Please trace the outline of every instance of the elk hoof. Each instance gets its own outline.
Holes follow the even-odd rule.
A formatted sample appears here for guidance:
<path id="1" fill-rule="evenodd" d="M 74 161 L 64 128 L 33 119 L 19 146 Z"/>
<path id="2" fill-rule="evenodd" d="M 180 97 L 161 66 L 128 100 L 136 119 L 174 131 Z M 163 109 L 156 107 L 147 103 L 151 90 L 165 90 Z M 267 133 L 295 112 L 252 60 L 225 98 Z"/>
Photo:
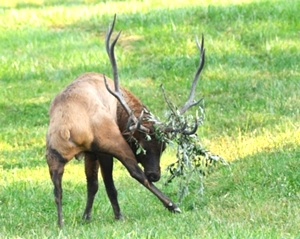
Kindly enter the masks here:
<path id="1" fill-rule="evenodd" d="M 123 221 L 124 219 L 123 215 L 121 214 L 117 215 L 115 215 L 115 220 L 118 220 Z"/>
<path id="2" fill-rule="evenodd" d="M 174 213 L 181 213 L 181 211 L 179 207 L 175 207 L 177 208 L 174 208 Z"/>
<path id="3" fill-rule="evenodd" d="M 176 205 L 170 202 L 166 207 L 170 212 L 177 213 L 181 213 L 181 212 L 180 208 Z"/>
<path id="4" fill-rule="evenodd" d="M 82 216 L 82 220 L 87 221 L 87 222 L 91 221 L 92 218 L 90 214 L 85 214 Z"/>

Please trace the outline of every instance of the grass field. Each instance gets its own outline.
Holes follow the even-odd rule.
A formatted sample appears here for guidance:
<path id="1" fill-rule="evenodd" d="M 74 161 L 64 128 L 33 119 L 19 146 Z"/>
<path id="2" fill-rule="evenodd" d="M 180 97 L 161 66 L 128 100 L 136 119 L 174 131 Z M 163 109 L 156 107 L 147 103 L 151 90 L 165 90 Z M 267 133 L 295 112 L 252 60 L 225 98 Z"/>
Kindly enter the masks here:
<path id="1" fill-rule="evenodd" d="M 295 0 L 276 1 L 266 0 L 219 0 L 113 1 L 81 0 L 1 0 L 0 5 L 0 238 L 213 238 L 300 238 L 300 41 L 300 2 Z M 111 75 L 111 69 L 105 52 L 104 39 L 106 29 L 114 14 L 118 14 L 116 30 L 123 30 L 116 50 L 120 72 L 121 84 L 133 92 L 157 115 L 163 120 L 167 108 L 159 87 L 162 82 L 168 94 L 178 106 L 185 101 L 199 59 L 194 36 L 205 34 L 206 64 L 197 89 L 197 98 L 205 97 L 206 121 L 198 131 L 204 145 L 213 152 L 232 162 L 231 167 L 219 167 L 204 180 L 204 196 L 192 192 L 179 204 L 183 214 L 170 214 L 156 198 L 132 179 L 121 165 L 117 162 L 114 173 L 119 194 L 119 199 L 125 220 L 116 222 L 101 181 L 93 211 L 93 220 L 88 224 L 81 221 L 86 199 L 85 179 L 82 162 L 73 161 L 67 166 L 63 181 L 64 194 L 63 205 L 65 224 L 63 230 L 57 227 L 53 188 L 44 156 L 49 104 L 58 92 L 81 73 L 95 71 Z M 177 183 L 164 187 L 167 172 L 156 185 L 174 201 L 177 197 Z M 162 157 L 162 168 L 175 159 L 173 150 L 169 149 Z"/>

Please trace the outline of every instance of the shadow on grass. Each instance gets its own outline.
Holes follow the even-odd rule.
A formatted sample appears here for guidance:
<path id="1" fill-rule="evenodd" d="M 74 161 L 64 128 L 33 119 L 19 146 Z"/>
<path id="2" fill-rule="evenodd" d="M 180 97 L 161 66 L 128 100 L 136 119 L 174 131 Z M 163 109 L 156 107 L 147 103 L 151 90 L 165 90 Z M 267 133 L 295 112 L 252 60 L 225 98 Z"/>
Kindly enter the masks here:
<path id="1" fill-rule="evenodd" d="M 5 113 L 0 120 L 1 130 L 5 130 L 14 129 L 16 132 L 18 128 L 22 128 L 26 127 L 30 130 L 34 131 L 34 127 L 41 127 L 47 125 L 48 121 L 48 111 L 50 102 L 37 103 L 26 103 L 20 102 L 19 104 L 8 102 L 0 104 L 0 108 Z M 9 139 L 10 135 L 6 135 L 7 139 Z"/>
<path id="2" fill-rule="evenodd" d="M 151 70 L 140 72 L 158 72 L 159 75 L 163 75 L 159 69 L 171 71 L 178 61 L 179 63 L 184 56 L 176 56 L 176 53 L 172 52 L 153 57 L 149 51 L 149 45 L 161 48 L 161 52 L 169 48 L 169 44 L 173 45 L 177 42 L 183 42 L 203 33 L 209 39 L 213 37 L 214 41 L 226 41 L 226 39 L 219 39 L 220 33 L 229 40 L 234 42 L 242 48 L 237 51 L 226 54 L 219 52 L 216 54 L 209 53 L 209 48 L 207 48 L 207 59 L 213 59 L 209 61 L 209 65 L 213 67 L 221 64 L 236 65 L 246 68 L 251 68 L 256 67 L 258 70 L 263 62 L 263 67 L 280 70 L 291 69 L 298 65 L 299 59 L 296 48 L 267 50 L 266 45 L 270 41 L 280 40 L 284 42 L 296 37 L 294 33 L 297 25 L 296 10 L 294 7 L 288 10 L 284 10 L 284 5 L 277 7 L 266 0 L 266 2 L 253 3 L 237 5 L 215 6 L 210 6 L 206 7 L 198 6 L 185 7 L 173 9 L 157 9 L 144 13 L 122 13 L 118 14 L 117 29 L 122 29 L 123 33 L 128 36 L 131 31 L 138 32 L 144 36 L 140 39 L 129 44 L 136 44 L 136 48 L 140 55 L 147 54 L 146 60 L 141 58 L 140 67 L 144 67 Z M 67 27 L 76 28 L 88 31 L 93 32 L 100 27 L 101 31 L 105 31 L 113 16 L 110 16 L 106 14 L 95 21 L 95 15 L 89 19 L 77 22 Z M 193 65 L 197 65 L 198 59 L 197 53 L 192 58 Z M 157 69 L 152 69 L 151 64 L 158 64 Z M 182 46 L 178 45 L 173 50 L 177 52 Z M 139 77 L 150 77 L 144 74 Z M 189 54 L 186 52 L 181 52 L 182 55 Z M 191 26 L 187 31 L 186 25 Z M 149 57 L 154 60 L 149 62 Z M 291 65 L 291 57 L 294 59 Z M 179 77 L 181 71 L 177 71 Z M 177 27 L 181 31 L 176 31 Z M 264 30 L 268 27 L 268 31 Z M 122 45 L 129 45 L 125 43 Z"/>

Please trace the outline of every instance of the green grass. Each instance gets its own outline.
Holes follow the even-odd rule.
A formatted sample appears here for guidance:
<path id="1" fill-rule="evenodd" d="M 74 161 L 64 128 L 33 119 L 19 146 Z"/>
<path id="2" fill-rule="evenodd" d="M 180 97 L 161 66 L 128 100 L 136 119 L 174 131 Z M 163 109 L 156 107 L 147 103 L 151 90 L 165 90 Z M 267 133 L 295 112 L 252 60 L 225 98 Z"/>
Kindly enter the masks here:
<path id="1" fill-rule="evenodd" d="M 0 238 L 232 238 L 300 238 L 300 171 L 300 103 L 299 92 L 300 86 L 299 1 L 274 1 L 252 0 L 235 1 L 231 0 L 183 1 L 152 1 L 40 0 L 6 0 L 0 2 Z M 112 75 L 104 45 L 104 35 L 114 13 L 118 14 L 116 30 L 123 30 L 116 50 L 120 73 L 121 83 L 137 95 L 157 115 L 163 120 L 167 108 L 159 87 L 162 82 L 170 98 L 179 106 L 186 100 L 191 81 L 199 58 L 195 44 L 195 35 L 205 35 L 206 64 L 197 88 L 197 98 L 205 97 L 206 113 L 206 123 L 197 131 L 204 145 L 213 152 L 223 156 L 232 162 L 231 169 L 220 167 L 204 181 L 205 190 L 202 197 L 194 193 L 197 189 L 191 185 L 191 192 L 180 205 L 183 213 L 179 215 L 170 214 L 157 199 L 132 179 L 118 162 L 114 173 L 125 220 L 116 223 L 101 181 L 100 188 L 93 210 L 93 220 L 87 224 L 81 221 L 86 196 L 85 181 L 82 162 L 72 162 L 67 166 L 63 182 L 64 194 L 63 205 L 65 225 L 61 231 L 56 225 L 56 212 L 52 191 L 53 187 L 49 177 L 44 155 L 48 117 L 47 112 L 51 99 L 64 87 L 81 73 L 94 71 Z M 177 184 L 165 186 L 166 172 L 157 186 L 173 199 L 177 199 Z M 171 148 L 162 157 L 163 168 L 176 157 Z"/>

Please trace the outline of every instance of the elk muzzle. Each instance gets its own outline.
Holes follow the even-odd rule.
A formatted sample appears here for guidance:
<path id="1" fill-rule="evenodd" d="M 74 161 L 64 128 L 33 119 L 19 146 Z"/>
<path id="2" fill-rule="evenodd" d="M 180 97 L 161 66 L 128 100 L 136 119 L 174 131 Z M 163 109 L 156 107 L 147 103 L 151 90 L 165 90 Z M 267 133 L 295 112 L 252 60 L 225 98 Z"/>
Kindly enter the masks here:
<path id="1" fill-rule="evenodd" d="M 155 182 L 159 181 L 159 180 L 161 176 L 160 168 L 157 169 L 159 170 L 145 170 L 145 174 L 147 178 L 150 182 Z"/>

